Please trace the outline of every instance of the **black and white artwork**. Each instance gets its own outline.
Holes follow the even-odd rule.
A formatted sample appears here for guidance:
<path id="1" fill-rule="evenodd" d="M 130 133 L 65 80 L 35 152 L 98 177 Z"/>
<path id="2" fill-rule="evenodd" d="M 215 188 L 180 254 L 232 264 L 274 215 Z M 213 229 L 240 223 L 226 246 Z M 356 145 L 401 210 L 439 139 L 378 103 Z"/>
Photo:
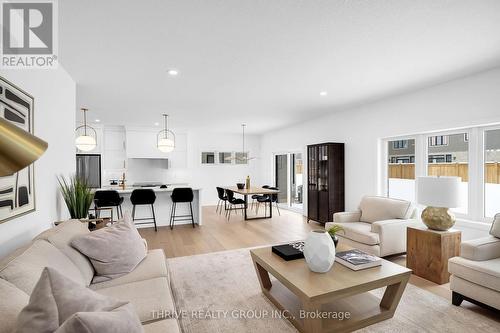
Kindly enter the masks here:
<path id="1" fill-rule="evenodd" d="M 31 165 L 10 176 L 0 177 L 0 223 L 4 222 L 18 216 L 31 212 L 35 210 L 34 171 L 34 167 L 32 163 Z M 33 134 L 33 115 L 34 99 L 30 95 L 6 80 L 0 76 L 0 116 L 15 125 Z"/>

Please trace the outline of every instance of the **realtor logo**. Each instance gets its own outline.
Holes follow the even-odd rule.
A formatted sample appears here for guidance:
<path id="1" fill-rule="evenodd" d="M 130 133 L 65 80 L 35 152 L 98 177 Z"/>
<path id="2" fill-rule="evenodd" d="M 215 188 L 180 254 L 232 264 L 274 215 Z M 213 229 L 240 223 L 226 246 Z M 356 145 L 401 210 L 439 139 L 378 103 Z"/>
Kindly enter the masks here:
<path id="1" fill-rule="evenodd" d="M 11 1 L 1 0 L 2 36 L 2 43 L 1 48 L 2 54 L 1 67 L 6 68 L 53 68 L 57 67 L 57 14 L 56 9 L 57 5 L 53 0 L 22 2 L 24 1 Z"/>

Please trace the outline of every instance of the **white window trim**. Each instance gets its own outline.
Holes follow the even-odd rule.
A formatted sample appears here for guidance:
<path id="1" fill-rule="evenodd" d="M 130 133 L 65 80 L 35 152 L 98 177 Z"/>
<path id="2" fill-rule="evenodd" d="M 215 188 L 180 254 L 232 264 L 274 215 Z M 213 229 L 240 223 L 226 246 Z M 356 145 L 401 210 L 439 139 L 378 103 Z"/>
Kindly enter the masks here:
<path id="1" fill-rule="evenodd" d="M 388 192 L 388 142 L 396 140 L 408 140 L 415 139 L 415 178 L 427 175 L 428 165 L 428 151 L 429 137 L 434 136 L 461 134 L 468 133 L 468 162 L 469 168 L 468 191 L 468 207 L 467 214 L 454 213 L 460 220 L 491 224 L 493 217 L 485 217 L 485 176 L 484 172 L 485 168 L 485 132 L 492 130 L 500 130 L 500 124 L 492 125 L 469 127 L 451 130 L 435 131 L 418 134 L 404 135 L 379 139 L 378 152 L 379 159 L 378 181 L 379 195 L 387 196 Z"/>

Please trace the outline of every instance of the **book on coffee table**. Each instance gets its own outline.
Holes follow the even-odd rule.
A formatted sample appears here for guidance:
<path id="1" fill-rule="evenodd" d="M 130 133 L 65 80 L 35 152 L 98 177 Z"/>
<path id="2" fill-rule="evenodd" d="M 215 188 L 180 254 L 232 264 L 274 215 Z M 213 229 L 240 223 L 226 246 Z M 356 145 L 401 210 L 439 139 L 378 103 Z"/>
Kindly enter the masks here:
<path id="1" fill-rule="evenodd" d="M 282 258 L 287 261 L 304 258 L 303 250 L 304 242 L 296 242 L 294 243 L 286 244 L 282 245 L 272 246 L 272 252 L 276 254 Z"/>
<path id="2" fill-rule="evenodd" d="M 336 253 L 336 257 L 335 261 L 336 261 L 345 266 L 355 271 L 375 267 L 380 266 L 382 262 L 381 258 L 374 256 L 357 249 L 351 249 L 353 250 L 344 251 Z"/>

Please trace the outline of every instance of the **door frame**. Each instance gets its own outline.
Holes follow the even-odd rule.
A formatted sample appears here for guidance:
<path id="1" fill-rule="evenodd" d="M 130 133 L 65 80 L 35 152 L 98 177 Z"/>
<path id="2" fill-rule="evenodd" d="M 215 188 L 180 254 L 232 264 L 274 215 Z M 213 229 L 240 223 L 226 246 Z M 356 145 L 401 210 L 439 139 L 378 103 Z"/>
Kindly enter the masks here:
<path id="1" fill-rule="evenodd" d="M 304 211 L 305 198 L 304 187 L 303 185 L 302 202 L 302 208 L 293 207 L 291 204 L 291 159 L 292 154 L 302 154 L 303 168 L 302 181 L 304 184 L 304 151 L 298 150 L 282 151 L 273 153 L 272 161 L 273 165 L 272 169 L 273 171 L 273 185 L 276 186 L 276 156 L 281 155 L 287 155 L 286 161 L 287 165 L 286 170 L 287 168 L 287 186 L 286 191 L 287 195 L 287 199 L 286 203 L 278 203 L 278 206 L 281 208 L 299 213 L 303 215 Z"/>

